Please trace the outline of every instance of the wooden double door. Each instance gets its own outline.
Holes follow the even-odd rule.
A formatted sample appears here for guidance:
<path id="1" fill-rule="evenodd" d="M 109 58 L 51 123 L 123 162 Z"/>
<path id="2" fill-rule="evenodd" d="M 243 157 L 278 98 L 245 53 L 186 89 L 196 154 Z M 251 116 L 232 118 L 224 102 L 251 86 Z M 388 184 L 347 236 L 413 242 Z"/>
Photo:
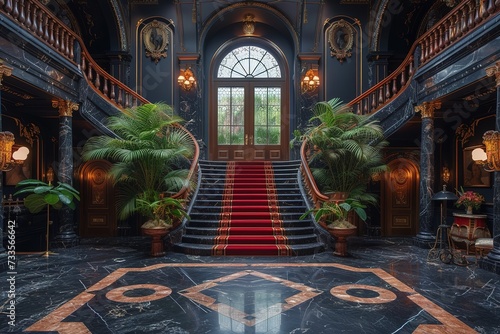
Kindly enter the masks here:
<path id="1" fill-rule="evenodd" d="M 214 160 L 287 160 L 289 156 L 289 111 L 283 102 L 286 98 L 284 94 L 283 84 L 279 82 L 254 82 L 226 84 L 216 85 L 214 93 L 216 97 L 212 104 L 210 116 L 210 158 Z"/>

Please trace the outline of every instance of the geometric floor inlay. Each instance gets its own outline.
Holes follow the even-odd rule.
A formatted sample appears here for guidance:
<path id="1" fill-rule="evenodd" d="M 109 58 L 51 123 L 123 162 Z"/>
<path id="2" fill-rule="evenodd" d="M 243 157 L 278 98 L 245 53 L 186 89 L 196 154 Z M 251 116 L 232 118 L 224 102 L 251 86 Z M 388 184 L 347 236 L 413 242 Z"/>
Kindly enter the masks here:
<path id="1" fill-rule="evenodd" d="M 179 293 L 190 299 L 215 311 L 228 318 L 236 321 L 247 326 L 253 326 L 261 322 L 278 315 L 322 293 L 322 292 L 297 282 L 293 282 L 253 270 L 245 270 L 203 283 L 181 291 Z M 242 278 L 249 275 L 254 277 L 263 279 L 271 282 L 278 283 L 286 287 L 294 289 L 297 293 L 287 298 L 269 303 L 269 300 L 266 298 L 268 294 L 272 294 L 272 289 L 269 291 L 260 291 L 260 297 L 257 291 L 251 292 L 253 300 L 254 310 L 246 312 L 242 309 L 248 300 L 236 301 L 236 305 L 244 305 L 239 308 L 206 295 L 203 291 L 219 287 L 224 293 L 224 283 Z M 261 282 L 257 286 L 262 287 Z M 242 299 L 246 299 L 244 295 Z"/>
<path id="2" fill-rule="evenodd" d="M 65 302 L 31 325 L 24 331 L 52 332 L 64 334 L 85 333 L 137 333 L 129 329 L 131 325 L 150 325 L 152 321 L 158 321 L 158 330 L 153 333 L 166 333 L 170 326 L 176 326 L 171 330 L 194 331 L 191 323 L 204 323 L 207 328 L 214 328 L 213 332 L 256 333 L 291 331 L 289 319 L 303 319 L 313 316 L 309 311 L 329 314 L 329 323 L 344 324 L 346 317 L 354 317 L 351 321 L 363 326 L 366 333 L 381 325 L 370 320 L 385 321 L 382 327 L 390 332 L 419 333 L 476 333 L 473 329 L 384 270 L 377 268 L 360 268 L 334 263 L 179 263 L 162 263 L 138 268 L 119 268 Z M 357 333 L 355 328 L 347 328 L 347 333 Z M 198 320 L 189 322 L 188 313 Z M 333 326 L 327 332 L 336 331 Z"/>

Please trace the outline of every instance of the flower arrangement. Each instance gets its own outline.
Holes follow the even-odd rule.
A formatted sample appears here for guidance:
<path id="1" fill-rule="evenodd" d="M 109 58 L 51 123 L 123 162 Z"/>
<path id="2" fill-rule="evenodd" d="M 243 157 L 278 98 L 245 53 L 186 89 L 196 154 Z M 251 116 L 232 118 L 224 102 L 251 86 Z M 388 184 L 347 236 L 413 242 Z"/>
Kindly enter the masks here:
<path id="1" fill-rule="evenodd" d="M 461 191 L 457 191 L 459 195 L 459 198 L 455 204 L 458 207 L 462 206 L 467 207 L 465 208 L 471 207 L 475 209 L 479 209 L 481 205 L 484 201 L 484 197 L 480 194 L 472 191 L 464 191 L 462 187 L 461 186 Z"/>

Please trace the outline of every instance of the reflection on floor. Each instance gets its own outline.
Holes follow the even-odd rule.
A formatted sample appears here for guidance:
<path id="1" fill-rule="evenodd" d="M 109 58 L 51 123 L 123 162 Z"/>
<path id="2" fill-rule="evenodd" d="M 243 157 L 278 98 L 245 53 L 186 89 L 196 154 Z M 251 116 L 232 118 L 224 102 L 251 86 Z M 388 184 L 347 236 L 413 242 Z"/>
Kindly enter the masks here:
<path id="1" fill-rule="evenodd" d="M 312 256 L 296 257 L 201 257 L 173 253 L 161 258 L 149 258 L 146 248 L 122 243 L 129 240 L 89 240 L 74 248 L 62 249 L 47 258 L 34 255 L 20 255 L 15 278 L 15 326 L 7 325 L 9 311 L 5 302 L 1 307 L 2 314 L 1 327 L 9 332 L 46 333 L 289 333 L 500 333 L 500 276 L 476 267 L 473 260 L 467 267 L 426 261 L 428 251 L 411 245 L 411 239 L 354 238 L 349 243 L 350 257 L 342 258 L 333 256 L 331 251 Z M 7 300 L 6 290 L 2 289 L 2 299 Z"/>

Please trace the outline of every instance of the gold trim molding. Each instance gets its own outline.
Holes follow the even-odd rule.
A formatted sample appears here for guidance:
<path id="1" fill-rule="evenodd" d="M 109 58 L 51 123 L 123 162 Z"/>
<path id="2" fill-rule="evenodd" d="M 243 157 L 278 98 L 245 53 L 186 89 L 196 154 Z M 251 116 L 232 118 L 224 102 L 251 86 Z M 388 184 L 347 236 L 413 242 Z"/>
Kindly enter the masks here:
<path id="1" fill-rule="evenodd" d="M 2 80 L 4 75 L 7 76 L 11 76 L 12 72 L 12 68 L 3 64 L 0 64 L 0 87 L 2 84 Z"/>
<path id="2" fill-rule="evenodd" d="M 416 113 L 420 112 L 422 118 L 433 118 L 434 116 L 434 111 L 441 108 L 441 102 L 439 101 L 434 101 L 430 102 L 425 102 L 417 106 L 415 106 L 414 110 Z"/>
<path id="3" fill-rule="evenodd" d="M 496 84 L 496 88 L 500 87 L 500 61 L 497 61 L 495 65 L 492 66 L 485 69 L 486 73 L 487 76 L 490 77 L 495 76 Z"/>
<path id="4" fill-rule="evenodd" d="M 52 102 L 52 107 L 54 108 L 58 108 L 60 118 L 61 117 L 72 117 L 73 111 L 77 111 L 79 108 L 79 104 L 68 100 L 55 100 L 53 101 Z"/>

